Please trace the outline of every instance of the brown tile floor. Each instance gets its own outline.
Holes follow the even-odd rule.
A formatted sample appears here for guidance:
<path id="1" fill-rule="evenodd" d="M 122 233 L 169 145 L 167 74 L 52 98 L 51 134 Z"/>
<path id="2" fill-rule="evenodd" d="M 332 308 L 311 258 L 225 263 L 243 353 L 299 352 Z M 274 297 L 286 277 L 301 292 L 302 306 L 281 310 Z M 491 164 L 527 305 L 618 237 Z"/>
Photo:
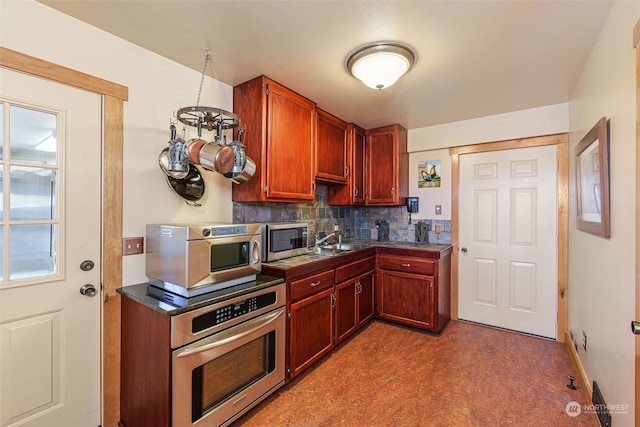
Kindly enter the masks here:
<path id="1" fill-rule="evenodd" d="M 582 389 L 572 390 L 566 387 L 568 374 L 577 376 L 564 344 L 463 322 L 451 321 L 440 337 L 380 321 L 373 321 L 357 334 L 289 384 L 279 390 L 236 422 L 233 427 L 272 426 L 490 426 L 597 426 L 597 420 L 593 414 L 581 413 L 577 418 L 569 417 L 564 409 L 569 402 L 587 403 Z"/>

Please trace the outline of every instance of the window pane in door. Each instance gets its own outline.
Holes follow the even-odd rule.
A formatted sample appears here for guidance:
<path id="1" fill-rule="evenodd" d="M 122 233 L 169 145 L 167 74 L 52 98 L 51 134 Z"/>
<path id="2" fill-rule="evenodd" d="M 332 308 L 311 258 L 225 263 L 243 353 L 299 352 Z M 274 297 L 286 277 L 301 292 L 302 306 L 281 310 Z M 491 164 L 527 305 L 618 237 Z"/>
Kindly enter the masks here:
<path id="1" fill-rule="evenodd" d="M 3 158 L 4 148 L 4 104 L 0 104 L 0 160 L 4 159 Z"/>
<path id="2" fill-rule="evenodd" d="M 4 220 L 4 165 L 0 165 L 0 220 Z"/>
<path id="3" fill-rule="evenodd" d="M 2 244 L 0 244 L 0 283 L 4 278 L 4 242 L 4 227 L 0 225 L 0 242 L 2 242 Z"/>
<path id="4" fill-rule="evenodd" d="M 52 113 L 12 105 L 10 108 L 10 153 L 12 161 L 23 161 L 51 165 L 56 164 L 57 150 L 57 115 Z"/>
<path id="5" fill-rule="evenodd" d="M 54 224 L 38 224 L 34 225 L 12 225 L 9 230 L 10 234 L 10 247 L 9 262 L 10 280 L 15 280 L 53 275 L 56 273 L 56 247 L 55 247 L 57 228 Z"/>
<path id="6" fill-rule="evenodd" d="M 56 218 L 56 185 L 55 180 L 56 174 L 54 170 L 34 167 L 10 166 L 10 186 L 11 190 L 10 197 L 9 216 L 12 221 L 21 220 L 51 220 Z"/>

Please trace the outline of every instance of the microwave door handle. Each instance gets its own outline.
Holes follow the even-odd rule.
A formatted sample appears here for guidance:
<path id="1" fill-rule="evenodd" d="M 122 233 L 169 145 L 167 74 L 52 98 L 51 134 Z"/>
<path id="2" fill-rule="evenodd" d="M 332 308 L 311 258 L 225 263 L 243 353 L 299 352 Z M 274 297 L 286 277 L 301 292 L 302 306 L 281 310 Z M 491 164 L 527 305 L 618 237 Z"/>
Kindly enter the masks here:
<path id="1" fill-rule="evenodd" d="M 228 337 L 220 339 L 210 343 L 184 350 L 177 355 L 178 358 L 187 357 L 197 353 L 203 352 L 232 342 L 240 339 L 268 325 L 274 321 L 284 313 L 284 309 L 277 312 L 273 313 L 268 316 L 257 325 L 243 331 L 240 331 Z"/>

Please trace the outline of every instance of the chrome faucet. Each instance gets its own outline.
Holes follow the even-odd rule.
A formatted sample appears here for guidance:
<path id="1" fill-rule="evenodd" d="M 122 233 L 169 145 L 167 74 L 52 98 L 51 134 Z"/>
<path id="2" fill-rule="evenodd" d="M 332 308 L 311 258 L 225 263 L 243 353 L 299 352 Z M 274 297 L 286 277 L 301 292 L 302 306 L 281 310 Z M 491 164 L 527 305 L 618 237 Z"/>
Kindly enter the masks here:
<path id="1" fill-rule="evenodd" d="M 315 245 L 316 247 L 325 242 L 330 238 L 336 235 L 334 234 L 336 233 L 332 233 L 320 239 L 316 240 Z"/>

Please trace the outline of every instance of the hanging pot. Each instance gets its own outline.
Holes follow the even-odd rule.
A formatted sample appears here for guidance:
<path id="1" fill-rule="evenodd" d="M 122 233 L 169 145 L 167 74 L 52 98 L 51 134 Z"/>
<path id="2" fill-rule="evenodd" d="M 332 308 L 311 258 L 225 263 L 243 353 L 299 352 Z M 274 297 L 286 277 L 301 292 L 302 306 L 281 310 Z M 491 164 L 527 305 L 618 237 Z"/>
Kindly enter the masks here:
<path id="1" fill-rule="evenodd" d="M 189 164 L 189 171 L 185 177 L 181 179 L 174 178 L 170 176 L 167 176 L 167 181 L 172 190 L 179 196 L 192 204 L 197 205 L 195 202 L 201 199 L 204 194 L 205 188 L 204 180 L 200 172 L 195 165 Z"/>
<path id="2" fill-rule="evenodd" d="M 201 148 L 208 142 L 200 138 L 195 138 L 190 140 L 187 144 L 187 149 L 188 157 L 190 162 L 196 165 L 200 165 L 200 159 L 199 157 Z"/>
<path id="3" fill-rule="evenodd" d="M 206 143 L 201 148 L 199 154 L 199 164 L 206 169 L 212 171 L 224 174 L 228 173 L 232 168 L 234 164 L 234 154 L 233 149 L 229 146 L 223 146 L 213 143 Z"/>
<path id="4" fill-rule="evenodd" d="M 167 170 L 173 174 L 181 175 L 183 178 L 189 172 L 189 160 L 185 141 L 180 138 L 170 140 L 167 155 Z"/>
<path id="5" fill-rule="evenodd" d="M 238 142 L 235 142 L 230 146 L 233 150 L 234 154 L 234 161 L 232 169 L 228 173 L 224 174 L 224 177 L 231 178 L 234 183 L 241 184 L 250 180 L 254 174 L 256 169 L 255 162 L 246 155 L 244 145 Z"/>
<path id="6" fill-rule="evenodd" d="M 161 169 L 166 176 L 175 179 L 182 179 L 186 177 L 189 171 L 188 168 L 184 170 L 171 170 L 169 166 L 169 147 L 165 147 L 161 152 L 158 157 L 158 163 Z"/>

